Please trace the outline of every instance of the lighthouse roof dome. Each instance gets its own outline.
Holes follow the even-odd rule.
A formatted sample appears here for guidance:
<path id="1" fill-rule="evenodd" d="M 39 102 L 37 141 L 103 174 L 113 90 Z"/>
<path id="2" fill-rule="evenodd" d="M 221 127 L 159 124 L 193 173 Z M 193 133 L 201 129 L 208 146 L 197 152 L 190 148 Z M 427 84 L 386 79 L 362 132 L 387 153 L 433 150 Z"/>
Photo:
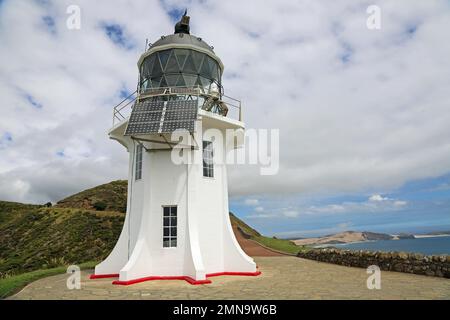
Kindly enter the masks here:
<path id="1" fill-rule="evenodd" d="M 183 33 L 170 34 L 172 35 L 163 36 L 149 47 L 149 50 L 157 49 L 159 47 L 164 47 L 172 45 L 175 46 L 188 46 L 197 47 L 201 49 L 206 50 L 214 54 L 213 48 L 205 42 L 202 38 L 194 36 L 189 34 Z"/>

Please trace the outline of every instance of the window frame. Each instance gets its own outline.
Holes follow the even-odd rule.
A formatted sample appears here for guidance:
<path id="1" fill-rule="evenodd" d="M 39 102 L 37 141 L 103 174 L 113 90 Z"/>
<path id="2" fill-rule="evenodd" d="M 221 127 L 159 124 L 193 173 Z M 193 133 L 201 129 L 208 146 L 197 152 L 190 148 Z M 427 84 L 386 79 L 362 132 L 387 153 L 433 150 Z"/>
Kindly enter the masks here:
<path id="1" fill-rule="evenodd" d="M 204 179 L 205 178 L 214 178 L 214 146 L 213 141 L 203 140 L 202 143 L 202 161 L 203 165 L 202 170 Z M 211 160 L 211 163 L 207 163 L 204 159 Z M 210 146 L 210 150 L 206 148 Z"/>
<path id="2" fill-rule="evenodd" d="M 178 247 L 178 211 L 177 213 L 178 205 L 163 205 L 162 208 L 162 249 L 173 249 Z M 166 237 L 165 232 L 166 228 L 168 230 L 168 234 Z M 166 214 L 167 209 L 169 211 L 167 215 Z M 165 223 L 167 218 L 168 224 Z M 166 245 L 166 241 L 168 241 L 168 245 Z"/>
<path id="3" fill-rule="evenodd" d="M 139 181 L 142 180 L 143 164 L 143 146 L 140 144 L 139 143 L 136 147 L 135 152 L 135 169 L 134 173 L 135 177 L 135 181 Z"/>

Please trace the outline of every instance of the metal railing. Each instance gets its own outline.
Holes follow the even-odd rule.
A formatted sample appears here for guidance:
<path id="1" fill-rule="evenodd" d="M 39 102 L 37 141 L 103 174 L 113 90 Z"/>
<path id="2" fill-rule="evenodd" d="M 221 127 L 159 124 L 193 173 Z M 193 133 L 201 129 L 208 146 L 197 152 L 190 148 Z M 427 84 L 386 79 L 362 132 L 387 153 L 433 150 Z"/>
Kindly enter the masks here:
<path id="1" fill-rule="evenodd" d="M 124 99 L 117 105 L 113 108 L 113 127 L 116 123 L 117 122 L 115 121 L 120 122 L 126 119 L 131 111 L 132 106 L 136 100 L 138 96 L 137 94 L 137 90 Z M 130 106 L 129 110 L 125 109 Z"/>
<path id="2" fill-rule="evenodd" d="M 176 87 L 170 87 L 152 88 L 142 91 L 139 94 L 137 90 L 124 99 L 117 105 L 113 109 L 113 125 L 126 119 L 130 114 L 135 101 L 139 101 L 154 97 L 161 97 L 165 96 L 170 97 L 181 95 L 196 96 L 198 100 L 200 98 L 207 99 L 216 95 L 210 91 L 206 90 L 202 87 L 197 85 L 197 86 L 188 87 L 184 86 Z M 229 110 L 225 116 L 241 121 L 242 121 L 242 108 L 241 101 L 223 94 L 219 95 L 217 102 L 225 103 Z"/>

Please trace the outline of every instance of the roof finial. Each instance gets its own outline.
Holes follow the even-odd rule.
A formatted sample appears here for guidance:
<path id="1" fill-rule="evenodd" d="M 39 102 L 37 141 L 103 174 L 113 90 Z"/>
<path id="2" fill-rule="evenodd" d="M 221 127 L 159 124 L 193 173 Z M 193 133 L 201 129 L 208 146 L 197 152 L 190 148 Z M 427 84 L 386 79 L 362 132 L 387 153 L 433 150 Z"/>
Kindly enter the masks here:
<path id="1" fill-rule="evenodd" d="M 187 9 L 185 9 L 185 11 L 180 21 L 176 23 L 175 28 L 175 34 L 182 33 L 186 34 L 190 34 L 190 25 L 189 27 L 190 18 L 191 17 L 187 16 Z"/>

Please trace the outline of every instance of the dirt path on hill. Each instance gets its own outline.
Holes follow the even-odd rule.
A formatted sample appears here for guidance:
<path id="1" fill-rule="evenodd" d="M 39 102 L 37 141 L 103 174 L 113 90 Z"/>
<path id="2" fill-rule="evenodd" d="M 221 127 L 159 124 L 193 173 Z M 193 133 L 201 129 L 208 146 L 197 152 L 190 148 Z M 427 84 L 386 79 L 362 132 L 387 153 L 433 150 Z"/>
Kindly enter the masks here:
<path id="1" fill-rule="evenodd" d="M 245 238 L 241 231 L 235 226 L 233 226 L 233 230 L 237 240 L 241 247 L 247 255 L 251 256 L 252 257 L 259 257 L 282 256 L 286 256 L 282 254 L 274 251 L 272 251 L 263 247 L 254 241 Z"/>

